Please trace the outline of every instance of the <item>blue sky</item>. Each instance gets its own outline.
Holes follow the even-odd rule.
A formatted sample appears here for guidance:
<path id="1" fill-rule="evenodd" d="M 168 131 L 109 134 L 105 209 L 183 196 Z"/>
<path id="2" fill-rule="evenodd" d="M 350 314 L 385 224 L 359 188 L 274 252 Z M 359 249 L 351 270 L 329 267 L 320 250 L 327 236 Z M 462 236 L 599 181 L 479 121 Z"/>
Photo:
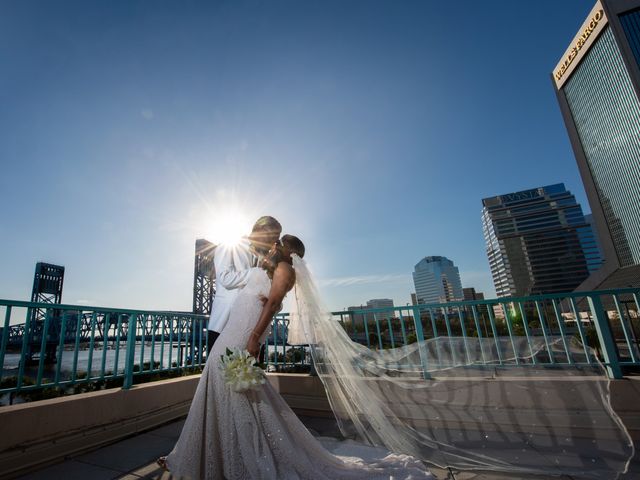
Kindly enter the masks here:
<path id="1" fill-rule="evenodd" d="M 134 308 L 189 310 L 191 306 L 194 240 L 210 233 L 214 219 L 230 208 L 252 219 L 267 213 L 278 217 L 287 232 L 299 235 L 307 245 L 307 259 L 318 276 L 330 308 L 338 309 L 386 296 L 403 305 L 410 301 L 412 267 L 426 255 L 445 255 L 459 266 L 463 284 L 493 294 L 480 220 L 481 198 L 563 181 L 585 209 L 589 209 L 549 75 L 593 5 L 593 0 L 487 1 L 364 1 L 176 2 L 160 1 L 0 2 L 0 216 L 0 298 L 28 299 L 37 260 L 66 265 L 63 302 Z"/>

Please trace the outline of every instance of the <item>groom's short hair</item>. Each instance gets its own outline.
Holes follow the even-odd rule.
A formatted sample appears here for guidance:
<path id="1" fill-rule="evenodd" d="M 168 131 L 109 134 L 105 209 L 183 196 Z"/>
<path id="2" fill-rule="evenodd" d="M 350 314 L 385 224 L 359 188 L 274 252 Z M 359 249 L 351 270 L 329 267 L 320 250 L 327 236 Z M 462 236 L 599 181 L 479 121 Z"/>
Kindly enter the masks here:
<path id="1" fill-rule="evenodd" d="M 263 216 L 258 219 L 253 226 L 252 233 L 277 233 L 278 237 L 282 231 L 282 227 L 280 223 L 273 217 L 269 216 Z"/>

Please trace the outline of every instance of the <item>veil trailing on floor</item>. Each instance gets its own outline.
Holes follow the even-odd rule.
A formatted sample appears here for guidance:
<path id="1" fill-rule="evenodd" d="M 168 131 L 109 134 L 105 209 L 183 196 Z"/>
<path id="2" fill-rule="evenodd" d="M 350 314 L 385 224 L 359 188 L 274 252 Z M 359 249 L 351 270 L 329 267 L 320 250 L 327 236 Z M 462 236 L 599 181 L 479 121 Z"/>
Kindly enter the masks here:
<path id="1" fill-rule="evenodd" d="M 475 337 L 439 337 L 397 348 L 374 350 L 354 342 L 326 308 L 306 263 L 294 254 L 293 263 L 296 273 L 295 298 L 288 329 L 290 344 L 309 344 L 315 366 L 341 430 L 345 436 L 385 447 L 392 451 L 411 455 L 442 468 L 450 467 L 462 470 L 481 470 L 552 475 L 569 475 L 588 478 L 615 478 L 626 470 L 634 451 L 630 436 L 609 403 L 609 381 L 602 366 L 598 364 L 589 367 L 559 366 L 550 369 L 530 361 L 533 356 L 559 348 L 560 339 L 549 338 L 544 342 L 509 336 L 479 339 Z M 521 366 L 503 368 L 505 351 L 510 351 Z M 583 351 L 583 347 L 575 341 L 567 348 Z M 425 364 L 424 358 L 439 360 Z"/>

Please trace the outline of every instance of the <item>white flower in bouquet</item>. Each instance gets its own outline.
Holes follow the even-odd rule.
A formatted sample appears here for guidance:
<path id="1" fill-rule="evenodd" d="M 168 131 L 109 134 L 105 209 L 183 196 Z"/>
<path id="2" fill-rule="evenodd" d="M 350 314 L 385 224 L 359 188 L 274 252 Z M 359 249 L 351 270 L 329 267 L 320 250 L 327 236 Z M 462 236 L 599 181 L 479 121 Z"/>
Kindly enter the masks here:
<path id="1" fill-rule="evenodd" d="M 264 384 L 266 380 L 263 370 L 256 366 L 256 359 L 249 354 L 247 350 L 234 349 L 233 351 L 227 348 L 226 355 L 221 355 L 220 369 L 222 370 L 225 381 L 234 391 L 239 392 L 255 389 L 260 385 Z"/>

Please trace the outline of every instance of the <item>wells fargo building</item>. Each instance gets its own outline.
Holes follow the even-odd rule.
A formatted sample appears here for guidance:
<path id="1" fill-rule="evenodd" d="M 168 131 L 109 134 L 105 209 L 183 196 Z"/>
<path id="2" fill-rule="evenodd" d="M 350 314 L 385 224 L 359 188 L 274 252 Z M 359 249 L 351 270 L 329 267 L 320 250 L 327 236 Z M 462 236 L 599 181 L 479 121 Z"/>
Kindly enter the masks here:
<path id="1" fill-rule="evenodd" d="M 598 0 L 552 73 L 552 78 L 561 110 L 585 187 L 602 246 L 605 263 L 601 269 L 584 282 L 580 289 L 609 288 L 640 285 L 640 18 L 640 0 Z"/>

